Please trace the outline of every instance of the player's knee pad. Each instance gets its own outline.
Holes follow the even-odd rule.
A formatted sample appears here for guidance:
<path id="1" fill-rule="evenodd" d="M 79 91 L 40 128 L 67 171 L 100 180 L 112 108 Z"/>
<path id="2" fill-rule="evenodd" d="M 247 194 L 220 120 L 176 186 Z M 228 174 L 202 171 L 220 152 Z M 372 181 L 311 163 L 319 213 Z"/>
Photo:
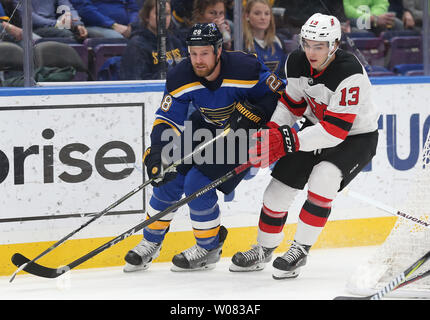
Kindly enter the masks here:
<path id="1" fill-rule="evenodd" d="M 313 169 L 310 175 L 308 182 L 308 189 L 313 193 L 325 198 L 330 199 L 334 199 L 338 192 L 342 179 L 342 173 L 340 169 L 332 163 L 324 161 L 316 165 Z"/>
<path id="2" fill-rule="evenodd" d="M 264 193 L 263 200 L 264 205 L 271 210 L 277 212 L 288 211 L 289 207 L 293 203 L 294 199 L 299 191 L 299 190 L 292 188 L 288 186 L 276 179 L 272 178 L 269 184 Z"/>

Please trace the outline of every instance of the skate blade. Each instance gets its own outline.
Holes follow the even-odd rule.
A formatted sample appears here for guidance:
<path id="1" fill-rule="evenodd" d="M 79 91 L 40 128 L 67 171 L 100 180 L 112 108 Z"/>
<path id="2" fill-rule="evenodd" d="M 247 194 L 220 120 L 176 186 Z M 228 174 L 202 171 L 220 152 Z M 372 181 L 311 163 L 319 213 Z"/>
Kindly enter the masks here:
<path id="1" fill-rule="evenodd" d="M 202 271 L 211 270 L 215 268 L 216 264 L 210 264 L 202 267 L 189 269 L 183 268 L 173 265 L 170 270 L 174 272 L 187 272 Z"/>
<path id="2" fill-rule="evenodd" d="M 300 272 L 299 273 L 300 269 L 298 268 L 293 271 L 287 271 L 279 270 L 275 269 L 275 270 L 272 274 L 272 278 L 276 280 L 290 279 L 297 278 Z"/>
<path id="3" fill-rule="evenodd" d="M 264 269 L 265 268 L 265 264 L 261 263 L 256 265 L 248 267 L 241 267 L 234 264 L 231 264 L 229 268 L 229 271 L 234 272 L 249 272 L 260 271 Z"/>
<path id="4" fill-rule="evenodd" d="M 129 273 L 139 271 L 143 271 L 148 269 L 150 265 L 150 263 L 138 265 L 134 265 L 127 263 L 126 264 L 123 269 L 124 274 L 125 273 Z"/>

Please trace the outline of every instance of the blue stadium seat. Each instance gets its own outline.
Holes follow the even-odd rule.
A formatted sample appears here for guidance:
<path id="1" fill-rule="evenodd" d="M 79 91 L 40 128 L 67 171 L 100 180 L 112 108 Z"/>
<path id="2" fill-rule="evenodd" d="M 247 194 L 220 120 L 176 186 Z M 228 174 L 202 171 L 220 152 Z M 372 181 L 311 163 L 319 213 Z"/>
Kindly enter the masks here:
<path id="1" fill-rule="evenodd" d="M 385 49 L 384 42 L 381 38 L 377 37 L 362 37 L 358 38 L 351 38 L 357 48 L 363 55 L 366 59 L 369 64 L 373 66 L 384 66 Z M 348 48 L 349 51 L 352 51 L 352 48 Z"/>
<path id="2" fill-rule="evenodd" d="M 112 39 L 104 38 L 91 38 L 84 41 L 84 43 L 88 49 L 89 57 L 89 69 L 94 79 L 97 79 L 97 74 L 105 62 L 110 58 L 117 56 L 122 56 L 123 53 L 127 45 L 127 40 L 119 38 Z"/>
<path id="3" fill-rule="evenodd" d="M 410 70 L 405 73 L 405 76 L 424 76 L 424 70 Z"/>
<path id="4" fill-rule="evenodd" d="M 368 72 L 368 76 L 371 77 L 375 77 L 392 76 L 396 76 L 398 75 L 393 72 L 389 71 L 377 71 L 373 72 Z"/>
<path id="5" fill-rule="evenodd" d="M 418 64 L 422 63 L 423 59 L 422 48 L 422 40 L 420 36 L 412 36 L 408 37 L 392 37 L 389 43 L 390 45 L 389 52 L 387 53 L 388 57 L 388 62 L 387 69 L 393 70 L 396 65 L 405 64 Z"/>
<path id="6" fill-rule="evenodd" d="M 408 72 L 413 71 L 423 71 L 424 67 L 423 68 L 423 64 L 398 64 L 393 67 L 393 72 L 398 73 L 396 74 L 406 75 Z"/>

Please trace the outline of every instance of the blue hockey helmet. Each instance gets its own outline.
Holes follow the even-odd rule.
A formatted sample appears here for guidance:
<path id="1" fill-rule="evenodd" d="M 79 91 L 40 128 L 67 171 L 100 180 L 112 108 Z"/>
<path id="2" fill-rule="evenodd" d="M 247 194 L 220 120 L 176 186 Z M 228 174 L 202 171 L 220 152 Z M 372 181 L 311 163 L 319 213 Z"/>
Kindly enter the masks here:
<path id="1" fill-rule="evenodd" d="M 200 24 L 198 23 L 193 26 L 190 31 L 186 39 L 187 47 L 192 46 L 206 46 L 210 45 L 214 47 L 215 54 L 217 54 L 218 50 L 222 45 L 223 41 L 223 37 L 216 24 L 214 23 L 204 23 Z"/>

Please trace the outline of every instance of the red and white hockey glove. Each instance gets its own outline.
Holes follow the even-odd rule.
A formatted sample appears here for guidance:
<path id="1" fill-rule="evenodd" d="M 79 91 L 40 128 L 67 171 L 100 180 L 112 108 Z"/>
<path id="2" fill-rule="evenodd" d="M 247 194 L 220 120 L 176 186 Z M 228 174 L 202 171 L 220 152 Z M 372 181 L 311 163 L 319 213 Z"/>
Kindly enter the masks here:
<path id="1" fill-rule="evenodd" d="M 254 134 L 253 138 L 257 139 L 256 145 L 249 150 L 250 161 L 254 167 L 260 167 L 264 168 L 267 167 L 284 156 L 298 151 L 299 147 L 299 143 L 296 130 L 286 125 L 280 126 L 273 122 L 270 122 L 266 124 L 269 129 L 264 129 Z"/>

